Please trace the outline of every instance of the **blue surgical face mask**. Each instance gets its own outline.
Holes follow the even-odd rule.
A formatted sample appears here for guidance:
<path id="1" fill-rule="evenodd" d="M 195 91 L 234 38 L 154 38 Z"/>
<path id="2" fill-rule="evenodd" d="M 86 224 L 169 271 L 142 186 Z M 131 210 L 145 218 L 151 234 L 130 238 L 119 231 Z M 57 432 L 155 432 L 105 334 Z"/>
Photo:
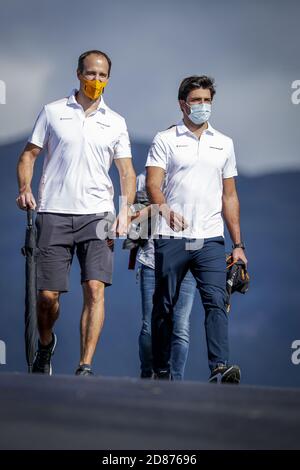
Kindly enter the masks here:
<path id="1" fill-rule="evenodd" d="M 189 106 L 190 110 L 190 114 L 188 116 L 189 118 L 194 124 L 199 125 L 209 120 L 211 113 L 211 104 L 209 103 L 196 104 L 190 105 L 187 103 L 185 103 Z"/>

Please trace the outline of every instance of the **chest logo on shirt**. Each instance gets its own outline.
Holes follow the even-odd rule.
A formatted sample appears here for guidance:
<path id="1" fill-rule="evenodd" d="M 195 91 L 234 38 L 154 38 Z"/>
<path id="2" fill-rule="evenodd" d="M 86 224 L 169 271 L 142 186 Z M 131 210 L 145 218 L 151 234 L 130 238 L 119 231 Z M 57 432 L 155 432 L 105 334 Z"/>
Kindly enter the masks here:
<path id="1" fill-rule="evenodd" d="M 186 144 L 177 144 L 176 147 L 178 148 L 183 147 L 187 147 L 190 145 Z"/>
<path id="2" fill-rule="evenodd" d="M 218 150 L 223 150 L 223 147 L 220 147 L 210 146 L 210 148 Z"/>
<path id="3" fill-rule="evenodd" d="M 112 127 L 110 125 L 99 121 L 96 121 L 96 123 L 105 127 Z"/>
<path id="4" fill-rule="evenodd" d="M 60 120 L 71 120 L 74 118 L 70 117 L 60 117 Z"/>

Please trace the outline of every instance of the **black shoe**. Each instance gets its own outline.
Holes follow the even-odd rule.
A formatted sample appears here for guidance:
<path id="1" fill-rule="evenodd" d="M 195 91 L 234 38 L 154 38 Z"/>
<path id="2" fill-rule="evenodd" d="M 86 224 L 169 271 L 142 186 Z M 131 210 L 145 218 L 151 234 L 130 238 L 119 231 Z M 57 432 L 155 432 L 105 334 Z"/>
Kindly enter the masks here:
<path id="1" fill-rule="evenodd" d="M 157 372 L 154 372 L 154 374 L 153 378 L 156 380 L 171 380 L 171 375 L 169 370 L 161 370 Z"/>
<path id="2" fill-rule="evenodd" d="M 229 366 L 222 365 L 218 365 L 215 369 L 214 368 L 209 379 L 210 384 L 211 383 L 221 383 L 226 384 L 224 383 L 235 384 L 239 384 L 241 379 L 241 372 L 239 366 L 235 365 Z"/>
<path id="3" fill-rule="evenodd" d="M 142 371 L 140 377 L 142 379 L 152 379 L 154 374 L 153 375 L 153 371 Z"/>
<path id="4" fill-rule="evenodd" d="M 92 376 L 94 375 L 89 364 L 81 364 L 83 365 L 79 365 L 75 372 L 75 375 L 88 376 Z"/>
<path id="5" fill-rule="evenodd" d="M 38 340 L 38 349 L 36 353 L 32 368 L 32 373 L 36 373 L 43 374 L 52 375 L 51 357 L 54 353 L 55 348 L 57 343 L 57 339 L 56 335 L 52 332 L 52 340 L 50 344 L 46 346 L 42 345 Z"/>

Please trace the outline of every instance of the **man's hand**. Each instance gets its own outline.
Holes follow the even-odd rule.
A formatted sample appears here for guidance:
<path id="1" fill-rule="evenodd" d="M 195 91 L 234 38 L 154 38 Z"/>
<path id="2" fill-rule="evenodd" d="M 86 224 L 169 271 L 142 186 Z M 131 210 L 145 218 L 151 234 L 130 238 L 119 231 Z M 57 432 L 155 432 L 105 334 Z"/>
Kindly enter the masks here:
<path id="1" fill-rule="evenodd" d="M 34 210 L 36 207 L 36 202 L 31 190 L 32 189 L 23 189 L 25 190 L 21 190 L 19 195 L 16 199 L 16 202 L 19 208 L 23 210 L 32 209 Z"/>
<path id="2" fill-rule="evenodd" d="M 246 257 L 243 249 L 241 248 L 234 248 L 232 252 L 233 262 L 240 260 L 244 262 L 247 268 L 247 265 L 248 261 Z"/>
<path id="3" fill-rule="evenodd" d="M 172 210 L 165 204 L 160 209 L 160 211 L 162 215 L 165 219 L 167 223 L 173 231 L 177 232 L 182 231 L 188 228 L 188 224 L 183 217 L 183 216 L 178 213 L 177 213 Z"/>
<path id="4" fill-rule="evenodd" d="M 31 184 L 33 173 L 34 164 L 36 159 L 41 152 L 42 148 L 32 143 L 28 142 L 25 147 L 19 159 L 17 168 L 19 195 L 16 199 L 16 202 L 19 208 L 23 210 L 32 209 L 34 210 L 36 207 L 36 202 L 31 190 Z"/>
<path id="5" fill-rule="evenodd" d="M 123 206 L 120 211 L 115 221 L 112 226 L 112 231 L 117 237 L 120 236 L 127 236 L 128 231 L 132 216 L 131 212 L 128 206 Z"/>
<path id="6" fill-rule="evenodd" d="M 126 236 L 129 229 L 129 225 L 131 221 L 131 215 L 130 210 L 127 204 L 129 201 L 133 201 L 135 196 L 136 190 L 136 177 L 134 169 L 132 163 L 132 159 L 128 157 L 129 158 L 120 158 L 114 159 L 116 165 L 119 173 L 122 198 L 123 199 L 121 208 L 118 216 L 113 224 L 112 229 L 116 236 Z"/>

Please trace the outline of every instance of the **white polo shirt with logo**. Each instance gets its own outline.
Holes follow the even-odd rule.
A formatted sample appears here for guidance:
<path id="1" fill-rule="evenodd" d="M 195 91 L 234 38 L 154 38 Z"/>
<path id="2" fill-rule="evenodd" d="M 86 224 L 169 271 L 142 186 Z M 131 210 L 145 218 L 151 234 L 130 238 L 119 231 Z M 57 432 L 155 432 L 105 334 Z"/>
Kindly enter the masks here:
<path id="1" fill-rule="evenodd" d="M 39 187 L 38 205 L 37 210 L 41 212 L 47 212 L 77 214 L 90 214 L 106 212 L 115 212 L 113 200 L 114 192 L 109 172 L 113 159 L 124 158 L 131 158 L 130 142 L 124 118 L 110 109 L 105 103 L 102 96 L 97 110 L 86 117 L 83 108 L 76 100 L 75 95 L 76 91 L 74 89 L 69 97 L 47 104 L 42 110 L 38 117 L 31 135 L 28 141 L 46 150 L 42 176 Z"/>
<path id="2" fill-rule="evenodd" d="M 218 236 L 224 236 L 224 225 L 221 213 L 222 209 L 223 178 L 230 178 L 237 175 L 236 161 L 232 139 L 217 131 L 209 123 L 207 129 L 203 132 L 200 139 L 186 127 L 182 120 L 178 125 L 157 134 L 149 150 L 146 166 L 155 166 L 165 169 L 165 178 L 164 193 L 166 202 L 171 209 L 183 215 L 188 224 L 188 228 L 183 231 L 175 232 L 169 227 L 164 218 L 160 215 L 155 233 L 167 236 L 194 238 L 208 238 Z"/>

